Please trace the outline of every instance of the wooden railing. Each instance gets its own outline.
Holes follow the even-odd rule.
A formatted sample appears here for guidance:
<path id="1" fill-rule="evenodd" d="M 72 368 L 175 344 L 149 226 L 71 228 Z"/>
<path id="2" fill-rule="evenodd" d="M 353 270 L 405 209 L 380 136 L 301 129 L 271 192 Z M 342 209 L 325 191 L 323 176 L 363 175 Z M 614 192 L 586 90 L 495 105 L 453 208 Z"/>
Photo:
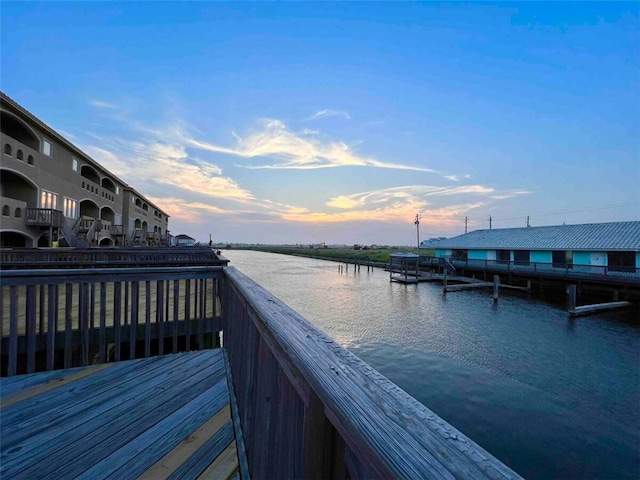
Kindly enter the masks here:
<path id="1" fill-rule="evenodd" d="M 27 208 L 25 220 L 26 225 L 34 226 L 55 227 L 60 227 L 62 222 L 63 212 L 58 210 L 38 208 Z"/>
<path id="2" fill-rule="evenodd" d="M 338 344 L 250 279 L 232 267 L 225 269 L 224 328 L 224 344 L 228 351 L 250 472 L 254 478 L 518 478 L 517 474 L 354 355 Z"/>
<path id="3" fill-rule="evenodd" d="M 514 274 L 528 274 L 571 279 L 582 279 L 609 282 L 633 284 L 640 284 L 640 268 L 632 266 L 606 266 L 535 262 L 525 261 L 489 260 L 446 257 L 445 260 L 451 263 L 456 269 L 465 268 L 471 270 L 502 271 L 512 272 Z M 443 257 L 435 257 L 421 256 L 419 264 L 424 268 L 441 266 Z"/>
<path id="4" fill-rule="evenodd" d="M 218 334 L 222 329 L 221 307 L 219 302 L 222 267 L 158 267 L 152 268 L 15 270 L 3 271 L 0 280 L 2 292 L 0 335 L 0 353 L 2 360 L 2 375 L 11 375 L 112 361 L 195 349 L 219 344 Z"/>
<path id="5" fill-rule="evenodd" d="M 132 247 L 128 248 L 120 247 L 102 247 L 100 248 L 74 249 L 46 249 L 30 248 L 0 249 L 0 267 L 3 271 L 11 269 L 77 268 L 151 266 L 222 266 L 228 263 L 227 259 L 216 254 L 210 247 L 156 247 L 152 248 Z"/>

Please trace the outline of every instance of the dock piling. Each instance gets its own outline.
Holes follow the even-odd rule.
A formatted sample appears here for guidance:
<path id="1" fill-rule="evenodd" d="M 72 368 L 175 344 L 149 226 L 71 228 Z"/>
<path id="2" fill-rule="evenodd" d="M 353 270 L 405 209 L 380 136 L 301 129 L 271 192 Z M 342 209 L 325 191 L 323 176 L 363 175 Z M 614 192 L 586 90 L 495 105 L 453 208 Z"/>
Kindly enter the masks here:
<path id="1" fill-rule="evenodd" d="M 499 291 L 500 279 L 499 275 L 494 275 L 493 290 L 493 302 L 497 304 L 499 296 Z"/>
<path id="2" fill-rule="evenodd" d="M 569 285 L 567 289 L 567 290 L 569 297 L 569 313 L 571 314 L 575 313 L 576 309 L 577 301 L 577 289 L 576 285 Z"/>

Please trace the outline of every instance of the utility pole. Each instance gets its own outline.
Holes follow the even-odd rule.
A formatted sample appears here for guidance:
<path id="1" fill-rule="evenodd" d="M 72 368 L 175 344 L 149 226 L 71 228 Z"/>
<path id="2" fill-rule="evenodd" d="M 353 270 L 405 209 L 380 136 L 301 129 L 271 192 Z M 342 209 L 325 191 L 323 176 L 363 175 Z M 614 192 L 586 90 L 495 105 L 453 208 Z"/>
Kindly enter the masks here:
<path id="1" fill-rule="evenodd" d="M 417 231 L 417 241 L 418 257 L 420 254 L 420 246 L 419 227 L 419 223 L 420 223 L 418 214 L 416 214 L 414 224 L 416 225 Z"/>
<path id="2" fill-rule="evenodd" d="M 492 227 L 492 216 L 489 216 L 489 228 L 491 231 Z"/>
<path id="3" fill-rule="evenodd" d="M 465 235 L 467 233 L 468 217 L 469 216 L 465 216 L 465 233 L 464 231 Z"/>

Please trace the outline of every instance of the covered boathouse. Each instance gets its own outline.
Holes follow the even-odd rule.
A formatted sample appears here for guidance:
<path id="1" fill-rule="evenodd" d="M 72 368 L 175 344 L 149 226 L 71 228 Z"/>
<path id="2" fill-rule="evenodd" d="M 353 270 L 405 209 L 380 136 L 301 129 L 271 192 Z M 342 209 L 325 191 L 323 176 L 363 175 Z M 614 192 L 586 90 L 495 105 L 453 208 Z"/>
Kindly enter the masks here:
<path id="1" fill-rule="evenodd" d="M 467 274 L 482 272 L 486 275 L 494 273 L 511 277 L 527 278 L 550 286 L 554 284 L 560 286 L 575 282 L 587 288 L 605 288 L 621 289 L 635 296 L 640 285 L 640 221 L 514 228 L 479 230 L 438 242 L 434 246 L 437 260 L 451 265 Z"/>

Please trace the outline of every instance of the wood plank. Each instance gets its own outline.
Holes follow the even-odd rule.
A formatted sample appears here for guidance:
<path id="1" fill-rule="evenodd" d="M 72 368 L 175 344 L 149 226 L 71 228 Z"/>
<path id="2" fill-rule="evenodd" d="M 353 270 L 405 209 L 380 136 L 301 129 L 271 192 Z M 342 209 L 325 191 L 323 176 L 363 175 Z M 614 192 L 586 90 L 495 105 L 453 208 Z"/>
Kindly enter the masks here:
<path id="1" fill-rule="evenodd" d="M 226 366 L 227 378 L 227 383 L 229 392 L 231 413 L 233 422 L 235 441 L 239 466 L 239 471 L 243 479 L 249 480 L 250 478 L 243 433 L 242 431 L 234 383 L 231 371 L 227 348 L 222 349 Z"/>
<path id="2" fill-rule="evenodd" d="M 207 469 L 201 473 L 197 480 L 230 480 L 235 474 L 239 472 L 239 468 L 236 445 L 235 442 L 231 442 L 229 445 Z"/>
<path id="3" fill-rule="evenodd" d="M 42 384 L 55 379 L 63 377 L 71 372 L 82 370 L 87 367 L 77 367 L 71 369 L 63 370 L 59 370 L 14 376 L 12 377 L 4 377 L 0 378 L 0 399 L 9 397 L 24 390 L 40 384 Z"/>
<path id="4" fill-rule="evenodd" d="M 192 456 L 171 475 L 167 478 L 171 480 L 190 480 L 198 476 L 221 455 L 228 446 L 233 443 L 233 428 L 232 423 L 230 420 L 220 429 Z"/>
<path id="5" fill-rule="evenodd" d="M 18 472 L 30 478 L 64 478 L 76 476 L 99 459 L 107 456 L 145 432 L 163 418 L 171 414 L 211 387 L 213 380 L 207 381 L 211 377 L 208 362 L 200 362 L 198 356 L 191 354 L 181 369 L 145 376 L 146 381 L 125 389 L 118 389 L 121 395 L 114 395 L 107 402 L 98 398 L 90 404 L 83 403 L 70 414 L 57 429 L 48 428 L 36 438 L 28 437 L 22 445 L 22 450 L 28 450 L 35 443 L 35 450 L 29 452 L 31 457 L 26 459 L 24 454 L 10 462 L 3 461 L 0 472 L 9 476 Z M 198 368 L 204 363 L 199 372 L 194 372 L 192 368 Z M 224 379 L 224 370 L 216 376 Z M 13 449 L 8 444 L 7 449 Z M 165 362 L 170 366 L 172 362 Z"/>
<path id="6" fill-rule="evenodd" d="M 31 286 L 27 286 L 26 300 L 27 333 L 27 373 L 29 374 L 35 371 L 36 339 L 36 314 L 37 310 L 36 305 L 36 297 L 35 286 L 29 285 Z"/>
<path id="7" fill-rule="evenodd" d="M 196 452 L 217 432 L 227 423 L 231 420 L 230 409 L 229 404 L 221 410 L 192 433 L 185 438 L 181 442 L 147 470 L 140 475 L 139 480 L 155 480 L 161 478 L 166 478 L 173 473 L 190 457 Z"/>
<path id="8" fill-rule="evenodd" d="M 75 372 L 52 379 L 45 383 L 41 384 L 25 389 L 20 392 L 8 397 L 0 399 L 0 408 L 6 408 L 16 403 L 21 402 L 27 399 L 66 385 L 79 379 L 93 374 L 99 371 L 108 368 L 114 364 L 103 364 L 90 367 L 81 367 Z M 62 370 L 61 373 L 68 372 L 68 370 Z"/>
<path id="9" fill-rule="evenodd" d="M 56 476 L 61 472 L 65 478 L 70 474 L 79 479 L 112 478 L 117 480 L 127 477 L 136 477 L 144 472 L 150 464 L 155 463 L 178 444 L 187 436 L 228 403 L 228 392 L 226 388 L 226 382 L 222 381 L 207 389 L 196 397 L 173 411 L 168 415 L 156 415 L 155 421 L 146 428 L 132 438 L 129 438 L 116 449 L 111 449 L 108 456 L 97 462 L 91 461 L 88 457 L 79 463 L 74 468 L 56 472 Z M 119 432 L 113 431 L 114 436 Z"/>
<path id="10" fill-rule="evenodd" d="M 112 364 L 104 371 L 97 370 L 87 377 L 80 377 L 72 384 L 63 386 L 55 392 L 45 392 L 34 398 L 26 399 L 18 404 L 7 407 L 1 411 L 4 426 L 0 432 L 2 450 L 12 448 L 19 442 L 28 442 L 40 434 L 52 435 L 65 433 L 66 429 L 75 427 L 71 418 L 85 411 L 82 418 L 83 422 L 100 413 L 99 409 L 118 398 L 123 402 L 147 388 L 153 387 L 162 381 L 156 377 L 143 382 L 144 376 L 151 372 L 161 376 L 165 371 L 176 371 L 189 359 L 177 358 L 172 361 L 158 357 L 144 359 Z M 56 428 L 62 428 L 61 432 L 57 432 Z"/>

